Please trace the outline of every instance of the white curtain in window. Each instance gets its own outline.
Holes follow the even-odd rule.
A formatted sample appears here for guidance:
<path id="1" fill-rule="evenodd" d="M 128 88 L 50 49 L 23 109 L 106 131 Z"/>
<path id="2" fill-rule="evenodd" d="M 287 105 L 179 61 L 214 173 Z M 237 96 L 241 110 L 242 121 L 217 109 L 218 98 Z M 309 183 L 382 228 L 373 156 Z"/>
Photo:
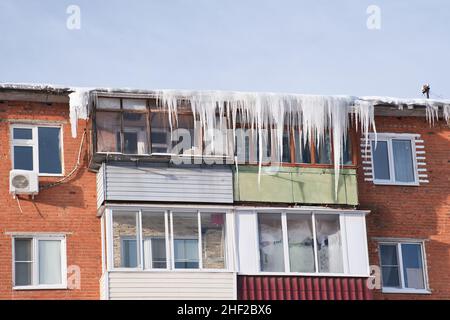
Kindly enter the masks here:
<path id="1" fill-rule="evenodd" d="M 414 169 L 413 164 L 412 153 L 411 140 L 392 140 L 393 155 L 394 161 L 395 175 L 396 181 L 403 182 L 414 182 Z"/>
<path id="2" fill-rule="evenodd" d="M 59 284 L 62 282 L 61 275 L 61 240 L 39 240 L 39 284 Z"/>
<path id="3" fill-rule="evenodd" d="M 316 215 L 316 227 L 319 263 L 319 272 L 342 273 L 343 271 L 343 257 L 340 233 L 340 229 L 339 216 L 333 215 Z"/>
<path id="4" fill-rule="evenodd" d="M 285 272 L 284 259 L 283 238 L 282 233 L 281 218 L 281 214 L 258 214 L 259 230 L 259 239 L 261 267 L 261 271 L 281 272 Z"/>
<path id="5" fill-rule="evenodd" d="M 315 270 L 312 223 L 312 219 L 311 215 L 289 215 L 287 218 L 288 235 L 290 266 L 290 272 L 314 272 Z"/>
<path id="6" fill-rule="evenodd" d="M 148 153 L 147 148 L 147 135 L 146 131 L 140 131 L 139 130 L 137 140 L 138 138 L 137 145 L 137 149 L 138 154 L 144 154 Z"/>

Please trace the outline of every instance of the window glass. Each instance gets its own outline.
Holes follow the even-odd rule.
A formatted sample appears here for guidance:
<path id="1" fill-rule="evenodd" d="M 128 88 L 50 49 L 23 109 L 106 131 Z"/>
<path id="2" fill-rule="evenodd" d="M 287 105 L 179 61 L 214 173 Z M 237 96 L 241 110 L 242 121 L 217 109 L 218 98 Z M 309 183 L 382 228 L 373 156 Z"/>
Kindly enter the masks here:
<path id="1" fill-rule="evenodd" d="M 234 155 L 236 156 L 239 163 L 248 163 L 249 161 L 249 139 L 250 141 L 248 134 L 249 134 L 246 130 L 239 128 L 237 128 L 235 132 L 234 143 Z"/>
<path id="2" fill-rule="evenodd" d="M 281 214 L 260 214 L 258 216 L 259 238 L 260 260 L 260 265 L 261 271 L 280 272 L 285 271 L 284 261 L 283 240 L 282 233 Z"/>
<path id="3" fill-rule="evenodd" d="M 400 280 L 399 267 L 397 249 L 397 245 L 380 245 L 380 253 L 382 273 L 383 285 L 385 287 L 401 287 Z"/>
<path id="4" fill-rule="evenodd" d="M 304 144 L 303 138 L 303 134 L 297 130 L 294 131 L 295 135 L 295 162 L 298 163 L 311 163 L 311 158 L 310 143 L 308 138 Z"/>
<path id="5" fill-rule="evenodd" d="M 38 240 L 39 254 L 39 284 L 49 284 L 49 285 L 62 283 L 61 274 L 61 240 Z"/>
<path id="6" fill-rule="evenodd" d="M 137 241 L 134 239 L 130 239 L 122 237 L 121 241 L 122 249 L 122 267 L 129 268 L 133 268 L 137 267 L 137 254 L 138 256 L 137 247 Z"/>
<path id="7" fill-rule="evenodd" d="M 291 157 L 290 138 L 290 132 L 285 130 L 285 131 L 283 134 L 283 147 L 282 162 L 285 163 L 291 163 Z"/>
<path id="8" fill-rule="evenodd" d="M 203 268 L 210 269 L 225 269 L 225 214 L 221 213 L 208 213 L 206 214 L 201 214 L 202 249 L 202 256 Z"/>
<path id="9" fill-rule="evenodd" d="M 319 164 L 331 164 L 331 148 L 330 135 L 331 134 L 327 133 L 322 141 L 316 143 L 316 162 Z"/>
<path id="10" fill-rule="evenodd" d="M 290 268 L 290 272 L 315 272 L 314 242 L 312 222 L 312 215 L 307 215 L 289 214 L 287 217 L 287 228 L 289 248 Z"/>
<path id="11" fill-rule="evenodd" d="M 262 129 L 261 133 L 262 141 L 261 146 L 262 144 L 262 163 L 270 163 L 272 156 L 272 131 L 267 129 Z M 260 140 L 260 136 L 257 129 L 253 131 L 247 130 L 253 135 L 251 139 L 245 142 L 248 143 L 250 149 L 251 141 L 255 143 L 253 146 L 252 150 L 248 150 L 251 156 L 251 152 L 253 152 L 253 156 L 254 157 L 250 157 L 250 161 L 254 162 L 255 161 L 259 162 L 260 156 L 260 146 L 259 142 Z M 278 153 L 278 149 L 274 152 Z"/>
<path id="12" fill-rule="evenodd" d="M 151 115 L 151 141 L 152 153 L 171 153 L 171 139 L 169 122 L 167 113 L 159 112 L 153 112 Z"/>
<path id="13" fill-rule="evenodd" d="M 120 113 L 116 112 L 96 112 L 97 141 L 97 152 L 120 152 L 121 148 L 120 143 L 120 132 L 121 124 Z"/>
<path id="14" fill-rule="evenodd" d="M 406 288 L 423 289 L 425 288 L 424 277 L 424 272 L 422 262 L 423 260 L 422 255 L 421 244 L 402 244 L 401 246 L 404 280 Z"/>
<path id="15" fill-rule="evenodd" d="M 138 258 L 137 235 L 137 230 L 138 218 L 136 212 L 113 212 L 113 255 L 114 267 L 119 268 L 136 268 L 139 264 Z"/>
<path id="16" fill-rule="evenodd" d="M 125 112 L 123 115 L 123 125 L 124 131 L 123 135 L 124 141 L 124 149 L 123 153 L 128 154 L 147 154 L 148 152 L 147 134 L 148 130 L 147 125 L 147 114 L 143 113 L 129 113 Z"/>
<path id="17" fill-rule="evenodd" d="M 161 268 L 163 268 L 161 269 L 167 268 L 166 247 L 166 242 L 165 238 L 152 238 L 151 241 L 151 246 L 152 268 L 156 269 Z"/>
<path id="18" fill-rule="evenodd" d="M 343 273 L 343 262 L 341 238 L 339 216 L 337 215 L 325 215 L 319 214 L 315 216 L 316 218 L 316 233 L 317 251 L 319 267 L 319 272 L 332 273 Z"/>
<path id="19" fill-rule="evenodd" d="M 216 156 L 228 156 L 233 154 L 232 146 L 233 136 L 227 129 L 228 123 L 227 117 L 216 115 L 215 122 L 214 130 L 204 130 L 204 155 L 209 156 L 209 155 Z M 197 126 L 193 132 L 198 134 L 192 137 L 194 142 L 193 144 L 195 147 L 193 151 L 197 152 L 197 154 L 201 154 L 199 149 L 200 143 L 199 137 L 201 136 L 202 130 L 200 126 Z"/>
<path id="20" fill-rule="evenodd" d="M 119 110 L 120 108 L 120 99 L 116 98 L 99 98 L 98 100 L 98 104 L 97 109 L 106 109 Z"/>
<path id="21" fill-rule="evenodd" d="M 372 141 L 372 147 L 374 172 L 374 176 L 376 180 L 390 180 L 389 158 L 388 153 L 388 141 L 378 141 L 375 147 L 375 141 Z"/>
<path id="22" fill-rule="evenodd" d="M 32 284 L 32 239 L 27 239 L 17 238 L 14 240 L 15 256 L 15 286 L 24 286 Z"/>
<path id="23" fill-rule="evenodd" d="M 14 169 L 17 169 L 33 171 L 34 170 L 33 161 L 33 147 L 29 146 L 15 146 L 13 147 L 14 153 Z"/>
<path id="24" fill-rule="evenodd" d="M 173 215 L 173 228 L 174 250 L 174 254 L 175 268 L 180 269 L 194 269 L 199 268 L 199 263 L 198 240 L 199 236 L 198 229 L 198 217 L 197 213 L 177 213 Z"/>
<path id="25" fill-rule="evenodd" d="M 135 110 L 144 111 L 147 109 L 146 104 L 146 100 L 140 99 L 123 99 L 123 109 L 126 110 Z"/>
<path id="26" fill-rule="evenodd" d="M 414 168 L 412 154 L 411 140 L 401 140 L 393 139 L 392 143 L 395 176 L 396 182 L 415 182 L 414 172 Z"/>
<path id="27" fill-rule="evenodd" d="M 175 265 L 175 269 L 199 269 L 198 250 L 198 239 L 174 239 Z"/>
<path id="28" fill-rule="evenodd" d="M 194 124 L 194 118 L 192 114 L 179 114 L 177 123 L 175 127 L 176 130 L 173 132 L 172 141 L 172 145 L 174 146 L 175 154 L 192 155 L 196 155 L 201 154 L 200 141 L 195 141 L 199 137 L 195 135 Z"/>
<path id="29" fill-rule="evenodd" d="M 61 156 L 60 139 L 60 128 L 44 127 L 39 127 L 38 130 L 39 156 L 39 173 L 56 174 L 61 174 L 62 172 Z"/>
<path id="30" fill-rule="evenodd" d="M 144 269 L 157 268 L 167 268 L 166 251 L 166 246 L 165 239 L 166 235 L 165 216 L 163 212 L 159 213 L 155 212 L 142 212 L 142 231 L 144 254 Z"/>
<path id="31" fill-rule="evenodd" d="M 345 142 L 343 148 L 343 164 L 345 165 L 349 165 L 353 164 L 352 145 L 352 141 L 350 133 L 348 133 L 346 137 Z"/>
<path id="32" fill-rule="evenodd" d="M 31 140 L 33 139 L 32 130 L 33 129 L 19 128 L 14 128 L 13 131 L 13 139 L 18 140 Z"/>

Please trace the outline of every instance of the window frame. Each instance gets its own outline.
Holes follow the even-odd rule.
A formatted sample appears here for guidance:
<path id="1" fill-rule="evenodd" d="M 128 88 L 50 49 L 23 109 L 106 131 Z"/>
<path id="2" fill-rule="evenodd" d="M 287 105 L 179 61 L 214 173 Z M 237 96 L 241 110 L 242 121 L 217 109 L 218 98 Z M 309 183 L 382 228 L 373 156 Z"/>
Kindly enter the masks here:
<path id="1" fill-rule="evenodd" d="M 145 272 L 231 272 L 232 266 L 229 250 L 229 242 L 228 235 L 230 231 L 228 230 L 228 210 L 224 209 L 210 208 L 193 209 L 191 208 L 156 208 L 134 207 L 127 206 L 123 207 L 113 207 L 107 209 L 106 218 L 107 224 L 106 232 L 107 243 L 106 245 L 107 255 L 106 259 L 108 271 Z M 133 210 L 137 215 L 138 223 L 137 236 L 138 264 L 136 268 L 115 267 L 113 259 L 114 254 L 113 233 L 113 217 L 115 212 L 132 212 Z M 175 268 L 174 244 L 173 229 L 173 214 L 194 213 L 197 215 L 197 222 L 199 234 L 198 239 L 199 268 Z M 166 254 L 166 268 L 144 268 L 144 247 L 142 244 L 142 213 L 164 213 Z M 203 268 L 203 253 L 201 229 L 201 214 L 217 213 L 224 214 L 224 240 L 223 238 L 224 268 L 219 269 Z"/>
<path id="2" fill-rule="evenodd" d="M 93 145 L 95 153 L 102 155 L 106 155 L 111 154 L 115 155 L 132 156 L 151 156 L 151 129 L 150 125 L 151 117 L 151 113 L 149 105 L 149 99 L 143 99 L 138 97 L 134 98 L 130 98 L 109 96 L 100 96 L 99 94 L 95 103 L 95 107 L 93 113 L 93 130 L 94 138 Z M 124 152 L 124 135 L 125 131 L 124 120 L 124 113 L 134 113 L 141 114 L 145 115 L 146 127 L 146 133 L 147 153 L 143 153 L 129 154 Z M 114 126 L 111 128 L 117 129 L 120 137 L 120 151 L 109 152 L 99 151 L 98 148 L 98 137 L 97 130 L 98 130 L 96 118 L 97 118 L 97 112 L 105 112 L 116 113 L 120 115 L 120 127 Z M 128 109 L 124 108 L 124 100 L 141 100 L 145 101 L 145 109 Z M 120 104 L 119 108 L 100 108 L 99 103 L 99 99 L 118 99 Z M 131 131 L 129 128 L 127 130 Z"/>
<path id="3" fill-rule="evenodd" d="M 411 186 L 419 186 L 419 180 L 417 160 L 415 141 L 416 135 L 414 134 L 378 133 L 375 141 L 375 137 L 372 133 L 369 140 L 371 151 L 371 164 L 373 179 L 373 183 L 376 185 L 388 185 Z M 413 167 L 414 181 L 412 182 L 404 182 L 396 181 L 395 174 L 395 162 L 393 152 L 392 140 L 409 140 L 411 144 L 411 154 Z M 375 174 L 375 169 L 374 152 L 372 143 L 377 143 L 381 141 L 387 142 L 387 148 L 390 179 L 388 180 L 380 179 L 376 179 Z"/>
<path id="4" fill-rule="evenodd" d="M 67 282 L 67 254 L 66 235 L 58 234 L 21 234 L 12 236 L 12 290 L 64 290 L 68 289 Z M 41 240 L 60 241 L 61 257 L 61 283 L 52 285 L 46 284 L 39 284 L 39 241 L 43 241 Z M 15 277 L 15 239 L 31 239 L 31 256 L 32 254 L 31 263 L 32 263 L 31 270 L 31 285 L 15 285 L 16 278 Z"/>
<path id="5" fill-rule="evenodd" d="M 345 230 L 344 224 L 342 220 L 342 216 L 339 214 L 328 212 L 318 212 L 314 211 L 308 212 L 297 212 L 275 211 L 256 211 L 256 235 L 258 247 L 257 252 L 258 263 L 257 268 L 257 273 L 263 275 L 311 275 L 318 276 L 316 275 L 333 276 L 345 276 L 346 274 L 345 266 L 344 262 L 347 258 L 346 245 L 343 234 Z M 312 228 L 314 248 L 314 272 L 299 272 L 291 271 L 289 251 L 288 233 L 287 224 L 287 214 L 294 215 L 303 215 L 310 216 L 312 220 Z M 317 244 L 316 217 L 319 215 L 337 215 L 339 220 L 339 225 L 341 234 L 340 237 L 342 251 L 341 252 L 343 264 L 341 273 L 323 272 L 319 272 L 319 261 Z M 261 255 L 259 245 L 260 234 L 259 229 L 259 223 L 258 214 L 276 213 L 281 215 L 281 219 L 284 261 L 284 271 L 263 271 L 261 267 Z"/>
<path id="6" fill-rule="evenodd" d="M 27 124 L 15 123 L 10 125 L 10 143 L 11 163 L 11 167 L 14 171 L 14 146 L 23 146 L 32 147 L 33 163 L 33 172 L 37 172 L 38 176 L 45 177 L 63 177 L 65 174 L 64 164 L 63 131 L 63 126 L 58 124 L 41 124 Z M 60 133 L 59 136 L 60 159 L 61 165 L 61 173 L 41 173 L 39 169 L 39 138 L 38 134 L 39 128 L 58 128 Z M 32 139 L 14 139 L 14 129 L 32 129 Z"/>
<path id="7" fill-rule="evenodd" d="M 378 241 L 378 256 L 380 268 L 380 274 L 382 286 L 382 293 L 396 293 L 419 294 L 431 294 L 429 286 L 427 267 L 427 262 L 425 248 L 425 241 L 416 239 L 394 240 L 387 239 Z M 424 283 L 424 288 L 422 289 L 409 288 L 405 287 L 405 280 L 403 268 L 403 263 L 402 248 L 401 248 L 403 244 L 408 244 L 419 245 L 421 250 L 422 262 L 423 270 L 422 274 Z M 399 275 L 401 288 L 393 287 L 385 287 L 383 284 L 382 274 L 381 255 L 381 245 L 387 245 L 396 246 L 397 259 L 398 261 Z"/>

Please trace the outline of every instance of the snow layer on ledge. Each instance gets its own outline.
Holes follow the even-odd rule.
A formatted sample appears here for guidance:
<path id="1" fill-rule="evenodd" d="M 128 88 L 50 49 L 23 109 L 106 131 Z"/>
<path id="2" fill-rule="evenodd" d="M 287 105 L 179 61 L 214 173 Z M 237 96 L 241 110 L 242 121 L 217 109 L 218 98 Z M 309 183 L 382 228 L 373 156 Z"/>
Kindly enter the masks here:
<path id="1" fill-rule="evenodd" d="M 403 108 L 403 106 L 422 106 L 426 107 L 426 117 L 428 121 L 432 124 L 439 119 L 439 108 L 442 108 L 443 117 L 446 122 L 450 125 L 450 100 L 442 99 L 443 100 L 431 99 L 413 99 L 401 98 L 382 96 L 365 96 L 360 98 L 361 100 L 368 101 L 374 105 L 378 105 L 387 104 L 395 105 L 399 108 Z"/>

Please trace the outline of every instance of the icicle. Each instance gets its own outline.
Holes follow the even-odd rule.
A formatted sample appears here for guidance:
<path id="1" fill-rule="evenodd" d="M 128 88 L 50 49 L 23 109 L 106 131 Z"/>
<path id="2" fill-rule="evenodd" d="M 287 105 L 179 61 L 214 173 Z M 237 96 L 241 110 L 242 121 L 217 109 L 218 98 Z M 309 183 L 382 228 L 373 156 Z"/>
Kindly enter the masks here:
<path id="1" fill-rule="evenodd" d="M 90 90 L 86 89 L 75 88 L 73 93 L 69 94 L 69 100 L 70 112 L 69 114 L 71 127 L 72 137 L 75 138 L 77 137 L 77 129 L 78 119 L 88 119 L 88 111 L 89 91 Z"/>
<path id="2" fill-rule="evenodd" d="M 156 94 L 161 105 L 176 118 L 178 100 L 185 100 L 190 104 L 192 112 L 205 133 L 205 139 L 214 143 L 214 131 L 223 129 L 223 120 L 216 121 L 217 111 L 221 115 L 225 114 L 230 118 L 234 138 L 236 134 L 237 117 L 239 113 L 241 125 L 249 128 L 251 136 L 258 137 L 259 152 L 258 167 L 258 183 L 262 172 L 264 129 L 271 128 L 273 148 L 276 162 L 282 163 L 284 125 L 290 126 L 297 125 L 302 128 L 302 142 L 305 146 L 307 142 L 314 141 L 318 149 L 323 142 L 327 133 L 333 133 L 332 141 L 334 153 L 333 161 L 335 172 L 335 191 L 337 195 L 339 184 L 339 176 L 343 155 L 343 148 L 349 126 L 349 119 L 355 123 L 356 128 L 361 124 L 361 129 L 367 140 L 370 127 L 375 128 L 373 103 L 349 96 L 323 96 L 269 93 L 250 93 L 211 91 L 196 92 L 165 90 Z"/>
<path id="3" fill-rule="evenodd" d="M 446 124 L 450 125 L 450 104 L 446 105 L 443 105 L 443 112 L 444 120 L 448 123 Z"/>

